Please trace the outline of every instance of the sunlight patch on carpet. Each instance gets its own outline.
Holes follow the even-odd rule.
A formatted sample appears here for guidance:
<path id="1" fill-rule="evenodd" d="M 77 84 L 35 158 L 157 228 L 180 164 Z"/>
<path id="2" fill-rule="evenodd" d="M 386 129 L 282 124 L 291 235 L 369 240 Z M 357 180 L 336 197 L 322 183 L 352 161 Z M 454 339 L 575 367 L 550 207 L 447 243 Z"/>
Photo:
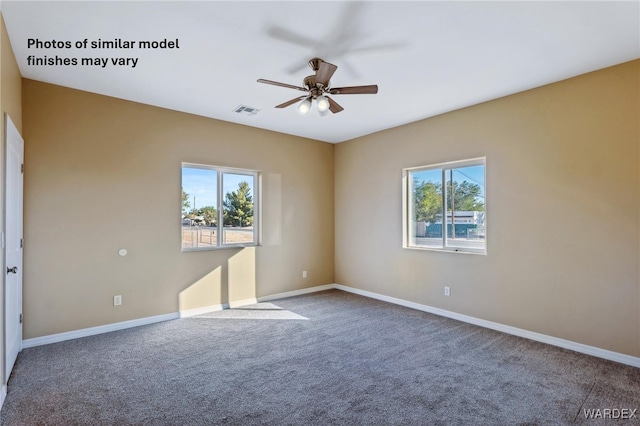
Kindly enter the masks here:
<path id="1" fill-rule="evenodd" d="M 219 319 L 243 319 L 276 320 L 309 320 L 307 318 L 282 308 L 274 304 L 266 302 L 259 302 L 261 303 L 252 304 L 224 310 L 212 312 L 192 317 L 192 318 Z"/>

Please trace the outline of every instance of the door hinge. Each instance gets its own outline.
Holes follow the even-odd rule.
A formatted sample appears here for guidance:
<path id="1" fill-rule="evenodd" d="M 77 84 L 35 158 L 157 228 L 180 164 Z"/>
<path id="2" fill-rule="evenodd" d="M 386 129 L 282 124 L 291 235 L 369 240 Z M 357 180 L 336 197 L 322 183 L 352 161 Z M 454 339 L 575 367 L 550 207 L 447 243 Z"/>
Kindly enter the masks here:
<path id="1" fill-rule="evenodd" d="M 24 173 L 24 164 L 21 164 L 21 173 Z"/>
<path id="2" fill-rule="evenodd" d="M 19 317 L 19 321 L 21 325 L 23 322 L 23 314 L 20 314 Z"/>
<path id="3" fill-rule="evenodd" d="M 20 248 L 23 248 L 23 239 L 20 239 Z"/>

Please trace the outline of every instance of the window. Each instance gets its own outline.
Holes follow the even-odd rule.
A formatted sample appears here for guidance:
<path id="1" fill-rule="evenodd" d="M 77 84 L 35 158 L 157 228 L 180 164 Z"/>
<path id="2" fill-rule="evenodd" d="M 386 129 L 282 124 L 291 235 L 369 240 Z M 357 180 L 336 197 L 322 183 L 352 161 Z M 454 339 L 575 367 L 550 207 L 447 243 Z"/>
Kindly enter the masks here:
<path id="1" fill-rule="evenodd" d="M 183 251 L 221 248 L 226 247 L 253 246 L 258 244 L 259 209 L 258 200 L 258 172 L 249 170 L 232 169 L 202 165 L 182 163 L 182 214 L 181 239 Z"/>
<path id="2" fill-rule="evenodd" d="M 413 168 L 404 170 L 403 177 L 405 190 L 403 215 L 404 247 L 475 253 L 486 253 L 486 212 L 485 189 L 485 158 Z"/>

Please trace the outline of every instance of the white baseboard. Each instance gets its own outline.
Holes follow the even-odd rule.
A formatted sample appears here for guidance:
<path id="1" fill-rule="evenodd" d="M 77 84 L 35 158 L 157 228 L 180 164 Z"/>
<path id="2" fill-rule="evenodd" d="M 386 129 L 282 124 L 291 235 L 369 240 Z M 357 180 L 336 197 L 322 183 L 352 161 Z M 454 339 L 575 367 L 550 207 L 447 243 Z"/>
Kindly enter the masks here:
<path id="1" fill-rule="evenodd" d="M 221 310 L 254 304 L 259 301 L 255 298 L 250 298 L 236 301 L 232 301 L 228 303 L 212 305 L 184 310 L 179 311 L 179 318 L 191 317 Z"/>
<path id="2" fill-rule="evenodd" d="M 179 318 L 179 312 L 149 317 L 115 323 L 61 333 L 33 338 L 23 340 L 23 349 L 53 343 L 110 332 L 165 321 Z"/>
<path id="3" fill-rule="evenodd" d="M 198 315 L 223 309 L 307 294 L 327 290 L 336 289 L 430 313 L 506 333 L 570 350 L 640 368 L 640 358 L 539 333 L 454 312 L 376 293 L 334 283 L 291 291 L 232 302 L 228 304 L 211 305 L 206 307 L 184 310 L 179 312 L 127 321 L 73 331 L 23 340 L 23 348 L 28 348 L 83 337 L 134 327 L 164 321 Z M 6 392 L 6 387 L 0 391 L 0 406 Z"/>
<path id="4" fill-rule="evenodd" d="M 248 305 L 254 304 L 258 302 L 256 298 L 250 298 L 246 299 L 238 300 L 234 301 L 230 301 L 228 305 L 229 305 L 230 308 L 235 308 Z"/>
<path id="5" fill-rule="evenodd" d="M 257 298 L 258 302 L 262 302 L 275 300 L 290 297 L 302 295 L 321 291 L 330 290 L 336 288 L 334 284 L 327 284 L 313 287 L 305 288 L 297 290 L 263 296 Z"/>
<path id="6" fill-rule="evenodd" d="M 229 308 L 229 304 L 219 304 L 206 306 L 204 307 L 188 309 L 179 311 L 179 318 L 191 317 L 207 313 L 218 311 Z"/>
<path id="7" fill-rule="evenodd" d="M 425 305 L 346 286 L 334 283 L 333 288 L 379 300 L 446 317 L 513 335 L 548 344 L 581 353 L 617 362 L 635 367 L 640 367 L 640 358 L 604 349 L 559 338 L 510 326 L 465 315 Z"/>
<path id="8" fill-rule="evenodd" d="M 2 407 L 7 395 L 7 384 L 3 384 L 1 388 L 0 389 L 0 411 Z M 7 380 L 8 382 L 8 377 Z"/>

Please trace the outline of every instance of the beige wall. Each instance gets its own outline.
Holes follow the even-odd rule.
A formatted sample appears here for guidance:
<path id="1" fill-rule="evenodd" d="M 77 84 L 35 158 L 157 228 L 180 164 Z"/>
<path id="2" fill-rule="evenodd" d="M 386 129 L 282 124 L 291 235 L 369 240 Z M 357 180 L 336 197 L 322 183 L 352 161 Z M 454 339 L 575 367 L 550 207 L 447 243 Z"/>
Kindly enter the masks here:
<path id="1" fill-rule="evenodd" d="M 24 284 L 25 312 L 24 337 L 29 338 L 234 301 L 333 282 L 334 241 L 333 218 L 334 174 L 332 145 L 88 93 L 24 79 L 25 197 L 25 265 Z M 260 170 L 263 175 L 263 242 L 262 247 L 181 253 L 180 245 L 180 195 L 181 161 Z M 113 295 L 122 294 L 123 306 L 113 307 Z M 118 255 L 120 247 L 129 250 L 125 258 Z M 302 270 L 308 270 L 308 278 L 302 280 Z"/>
<path id="2" fill-rule="evenodd" d="M 2 111 L 9 114 L 17 129 L 22 133 L 22 79 L 12 47 L 9 40 L 6 28 L 2 18 L 1 27 L 1 58 L 0 67 L 1 73 L 0 90 L 0 94 L 2 105 Z M 1 119 L 4 120 L 4 114 Z M 4 155 L 4 149 L 1 154 Z"/>
<path id="3" fill-rule="evenodd" d="M 5 157 L 6 148 L 4 114 L 8 113 L 18 130 L 22 133 L 22 100 L 21 95 L 22 81 L 13 50 L 10 43 L 3 18 L 0 16 L 0 130 L 0 174 L 4 183 Z M 2 330 L 0 337 L 0 354 L 4 354 L 4 291 L 0 291 L 0 330 Z M 0 185 L 0 223 L 4 223 L 4 184 Z M 0 258 L 0 271 L 5 271 L 4 249 Z M 7 380 L 4 376 L 4 368 L 3 366 L 0 370 L 1 383 L 5 384 Z M 2 285 L 4 290 L 4 280 L 5 275 L 3 272 L 2 277 Z"/>
<path id="4" fill-rule="evenodd" d="M 640 60 L 621 65 L 336 145 L 335 158 L 336 283 L 362 289 L 594 346 L 640 357 L 640 238 L 640 131 Z M 478 157 L 486 156 L 487 181 L 488 252 L 487 256 L 402 249 L 401 182 L 403 168 Z M 452 296 L 444 297 L 443 286 L 451 286 Z"/>

